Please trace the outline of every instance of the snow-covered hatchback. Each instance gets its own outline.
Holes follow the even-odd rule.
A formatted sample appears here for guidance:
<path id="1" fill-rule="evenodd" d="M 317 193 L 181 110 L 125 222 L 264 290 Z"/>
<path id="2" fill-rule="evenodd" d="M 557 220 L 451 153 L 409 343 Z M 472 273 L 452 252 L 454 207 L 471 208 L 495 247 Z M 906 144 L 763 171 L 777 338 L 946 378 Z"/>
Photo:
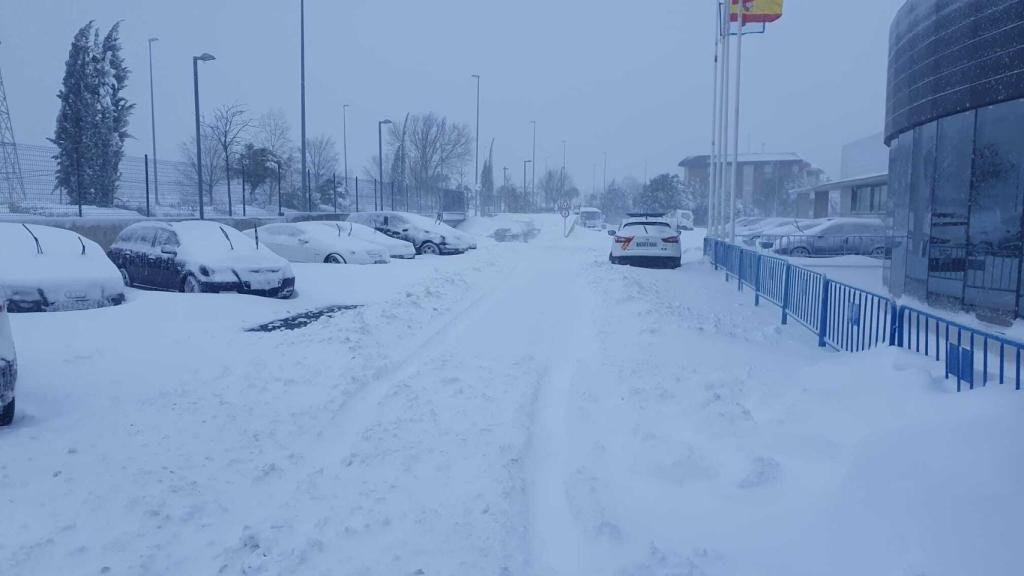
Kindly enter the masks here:
<path id="1" fill-rule="evenodd" d="M 614 238 L 609 256 L 610 263 L 635 266 L 661 268 L 679 268 L 681 264 L 681 252 L 679 234 L 673 225 L 666 218 L 643 217 L 634 217 L 625 219 L 618 230 L 609 230 L 608 234 Z"/>
<path id="2" fill-rule="evenodd" d="M 3 298 L 0 298 L 0 426 L 10 425 L 13 421 L 15 410 L 15 386 L 17 378 L 17 364 L 13 339 Z"/>
<path id="3" fill-rule="evenodd" d="M 185 221 L 181 222 L 139 222 L 123 230 L 109 250 L 110 258 L 120 270 L 126 285 L 161 290 L 195 293 L 206 292 L 231 292 L 289 299 L 294 293 L 295 279 L 289 262 L 232 227 L 210 221 Z"/>
<path id="4" fill-rule="evenodd" d="M 124 302 L 124 287 L 118 271 L 98 244 L 70 230 L 33 224 L 0 223 L 0 288 L 6 292 L 5 302 L 9 312 L 49 312 L 88 309 L 117 305 Z"/>

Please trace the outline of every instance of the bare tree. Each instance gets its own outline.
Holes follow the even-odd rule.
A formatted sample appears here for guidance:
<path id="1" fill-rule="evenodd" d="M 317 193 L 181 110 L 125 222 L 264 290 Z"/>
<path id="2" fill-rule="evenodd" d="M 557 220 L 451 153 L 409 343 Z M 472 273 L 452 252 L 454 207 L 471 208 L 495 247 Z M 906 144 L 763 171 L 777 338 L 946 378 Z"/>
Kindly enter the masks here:
<path id="1" fill-rule="evenodd" d="M 263 114 L 257 119 L 253 127 L 253 144 L 268 151 L 272 162 L 276 165 L 280 165 L 281 171 L 289 180 L 294 179 L 290 169 L 295 159 L 295 147 L 291 138 L 290 126 L 282 109 L 274 109 Z M 268 202 L 273 202 L 272 198 L 268 194 Z M 268 191 L 272 190 L 268 186 Z"/>
<path id="2" fill-rule="evenodd" d="M 413 184 L 420 190 L 438 194 L 439 207 L 443 188 L 452 181 L 459 171 L 471 159 L 473 137 L 468 125 L 448 122 L 447 118 L 438 116 L 432 112 L 424 115 L 413 115 L 409 121 L 405 155 Z"/>
<path id="3" fill-rule="evenodd" d="M 227 185 L 227 191 L 229 214 L 232 210 L 231 181 L 231 174 L 230 170 L 232 154 L 241 143 L 243 133 L 251 126 L 252 122 L 247 116 L 247 112 L 243 105 L 237 104 L 218 107 L 215 111 L 213 121 L 206 124 L 206 127 L 221 148 L 224 165 L 224 174 Z"/>
<path id="4" fill-rule="evenodd" d="M 209 128 L 205 126 L 201 129 L 202 147 L 202 172 L 204 188 L 207 194 L 210 205 L 214 204 L 213 193 L 214 188 L 222 183 L 225 175 L 223 150 Z M 181 143 L 179 147 L 181 155 L 185 163 L 182 168 L 181 175 L 184 180 L 191 185 L 196 185 L 198 174 L 196 166 L 196 145 L 195 138 L 193 135 L 188 141 Z"/>
<path id="5" fill-rule="evenodd" d="M 335 142 L 329 135 L 319 135 L 307 140 L 307 160 L 311 173 L 312 183 L 315 188 L 335 171 L 339 160 Z"/>

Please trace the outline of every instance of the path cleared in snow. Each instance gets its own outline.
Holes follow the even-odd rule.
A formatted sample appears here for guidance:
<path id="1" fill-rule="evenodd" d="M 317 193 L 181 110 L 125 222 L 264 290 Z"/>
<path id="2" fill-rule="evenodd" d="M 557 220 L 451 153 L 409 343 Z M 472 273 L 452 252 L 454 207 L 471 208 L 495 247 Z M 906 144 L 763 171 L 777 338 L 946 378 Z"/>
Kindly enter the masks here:
<path id="1" fill-rule="evenodd" d="M 132 292 L 125 307 L 78 313 L 21 315 L 13 318 L 22 368 L 17 425 L 0 433 L 0 574 L 663 575 L 860 574 L 1020 574 L 1013 537 L 1024 507 L 1017 485 L 1024 460 L 1020 396 L 998 388 L 956 396 L 925 360 L 889 349 L 857 356 L 823 353 L 800 327 L 780 328 L 775 308 L 759 308 L 700 260 L 698 235 L 687 235 L 683 269 L 664 271 L 612 267 L 607 262 L 608 237 L 586 229 L 562 239 L 560 218 L 538 217 L 543 233 L 529 245 L 483 242 L 473 254 L 369 267 L 297 266 L 300 298 L 284 302 L 228 295 L 191 296 Z M 245 330 L 316 308 L 358 304 L 294 330 L 253 333 Z"/>

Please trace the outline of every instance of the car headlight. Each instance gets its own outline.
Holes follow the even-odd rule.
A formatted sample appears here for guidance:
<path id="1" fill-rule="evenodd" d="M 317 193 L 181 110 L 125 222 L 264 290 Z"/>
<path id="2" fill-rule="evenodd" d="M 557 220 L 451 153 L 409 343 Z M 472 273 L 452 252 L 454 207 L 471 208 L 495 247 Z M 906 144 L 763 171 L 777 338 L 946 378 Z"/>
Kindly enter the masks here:
<path id="1" fill-rule="evenodd" d="M 208 267 L 204 265 L 200 265 L 199 267 L 199 271 L 201 275 L 208 277 L 211 275 L 211 271 Z"/>

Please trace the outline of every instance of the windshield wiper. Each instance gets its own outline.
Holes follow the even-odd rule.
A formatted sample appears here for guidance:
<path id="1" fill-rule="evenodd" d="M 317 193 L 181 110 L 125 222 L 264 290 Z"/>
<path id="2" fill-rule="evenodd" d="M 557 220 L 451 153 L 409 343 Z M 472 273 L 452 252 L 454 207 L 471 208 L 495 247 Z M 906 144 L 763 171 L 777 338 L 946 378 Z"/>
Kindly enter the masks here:
<path id="1" fill-rule="evenodd" d="M 232 250 L 234 250 L 233 242 L 231 240 L 228 234 L 225 229 L 221 226 L 222 227 L 219 227 L 222 233 L 228 242 Z"/>
<path id="2" fill-rule="evenodd" d="M 34 241 L 37 249 L 37 253 L 41 256 L 44 252 L 41 246 L 41 244 L 38 238 L 31 230 L 27 225 L 23 223 L 23 228 L 30 234 Z"/>
<path id="3" fill-rule="evenodd" d="M 77 236 L 80 242 L 82 250 L 80 255 L 85 255 L 86 253 L 86 247 L 83 240 L 81 236 Z"/>

